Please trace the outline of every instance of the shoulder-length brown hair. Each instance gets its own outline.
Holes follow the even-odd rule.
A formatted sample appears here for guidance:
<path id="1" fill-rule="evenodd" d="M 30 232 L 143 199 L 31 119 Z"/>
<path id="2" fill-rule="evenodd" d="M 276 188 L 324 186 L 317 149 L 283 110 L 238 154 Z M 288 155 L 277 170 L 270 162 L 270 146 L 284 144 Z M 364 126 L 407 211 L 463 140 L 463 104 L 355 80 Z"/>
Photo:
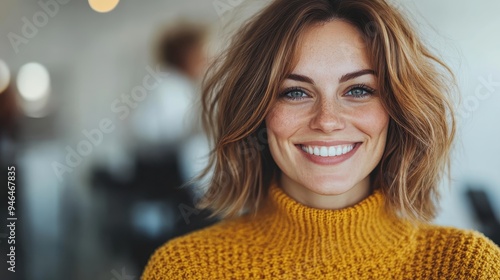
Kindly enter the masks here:
<path id="1" fill-rule="evenodd" d="M 382 191 L 387 198 L 387 208 L 401 217 L 416 221 L 428 221 L 435 216 L 439 197 L 438 186 L 443 174 L 451 168 L 449 156 L 455 132 L 454 112 L 449 93 L 454 77 L 449 68 L 426 48 L 418 38 L 414 30 L 398 11 L 383 0 L 275 0 L 248 22 L 235 34 L 228 49 L 214 61 L 204 79 L 201 99 L 203 124 L 213 148 L 209 156 L 209 165 L 195 180 L 210 174 L 211 178 L 205 194 L 197 203 L 197 207 L 212 210 L 213 214 L 225 218 L 235 217 L 247 212 L 255 213 L 265 197 L 271 181 L 281 172 L 270 155 L 264 120 L 277 98 L 280 86 L 297 62 L 295 53 L 301 34 L 312 25 L 336 19 L 345 20 L 358 28 L 377 74 L 382 103 L 390 116 L 390 122 L 386 146 L 382 159 L 370 175 L 371 183 Z"/>

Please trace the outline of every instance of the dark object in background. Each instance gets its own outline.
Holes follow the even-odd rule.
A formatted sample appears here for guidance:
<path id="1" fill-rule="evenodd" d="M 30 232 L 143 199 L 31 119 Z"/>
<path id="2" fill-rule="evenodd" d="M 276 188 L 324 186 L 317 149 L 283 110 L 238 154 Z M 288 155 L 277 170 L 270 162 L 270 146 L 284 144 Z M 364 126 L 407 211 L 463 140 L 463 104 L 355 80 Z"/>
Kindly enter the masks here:
<path id="1" fill-rule="evenodd" d="M 93 184 L 98 195 L 102 200 L 105 209 L 101 209 L 99 220 L 100 235 L 114 256 L 129 256 L 139 270 L 143 268 L 154 251 L 164 243 L 173 238 L 210 225 L 216 222 L 215 218 L 208 219 L 210 212 L 194 209 L 193 195 L 189 188 L 178 188 L 182 183 L 176 153 L 169 152 L 154 159 L 137 157 L 132 178 L 125 182 L 114 177 L 107 171 L 99 168 L 95 169 L 93 177 Z"/>
<path id="2" fill-rule="evenodd" d="M 20 114 L 17 103 L 15 95 L 16 93 L 12 86 L 9 86 L 4 92 L 0 92 L 0 132 L 8 134 L 10 136 L 14 136 L 16 131 L 15 131 L 18 126 L 17 123 Z"/>
<path id="3" fill-rule="evenodd" d="M 479 222 L 481 227 L 481 231 L 489 238 L 498 245 L 500 246 L 500 222 L 496 216 L 494 210 L 486 192 L 484 190 L 476 189 L 470 189 L 470 188 L 466 191 L 466 195 L 472 206 L 474 215 Z"/>

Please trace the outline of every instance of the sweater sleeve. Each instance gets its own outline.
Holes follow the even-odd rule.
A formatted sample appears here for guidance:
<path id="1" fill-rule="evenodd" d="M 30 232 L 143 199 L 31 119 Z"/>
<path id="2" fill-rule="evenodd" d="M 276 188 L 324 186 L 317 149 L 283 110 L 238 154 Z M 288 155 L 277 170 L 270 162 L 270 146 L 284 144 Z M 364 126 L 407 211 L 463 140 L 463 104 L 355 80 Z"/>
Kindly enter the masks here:
<path id="1" fill-rule="evenodd" d="M 153 280 L 182 279 L 186 279 L 187 273 L 187 267 L 183 267 L 182 254 L 172 242 L 168 242 L 156 250 L 150 258 L 145 268 L 141 277 L 141 280 Z"/>
<path id="2" fill-rule="evenodd" d="M 220 227 L 226 223 L 222 222 L 216 225 L 195 231 L 188 234 L 171 239 L 155 251 L 150 258 L 141 276 L 141 280 L 169 280 L 192 279 L 222 279 L 213 270 L 218 268 L 217 256 L 220 255 L 220 248 L 225 248 L 229 246 L 226 238 L 220 238 L 227 236 L 226 232 L 224 227 Z"/>
<path id="3" fill-rule="evenodd" d="M 472 279 L 489 280 L 496 279 L 500 279 L 500 248 L 488 238 L 478 231 L 466 229 L 459 229 L 451 227 L 432 226 L 430 227 L 422 227 L 423 239 L 418 243 L 415 257 L 412 261 L 412 266 L 418 267 L 419 275 L 416 279 L 457 279 L 461 280 Z"/>
<path id="4" fill-rule="evenodd" d="M 470 257 L 468 265 L 467 274 L 471 277 L 468 279 L 482 279 L 486 280 L 495 279 L 500 279 L 500 247 L 499 247 L 489 239 L 485 237 L 482 233 L 476 232 L 472 232 L 473 238 L 472 246 L 470 252 Z"/>
<path id="5" fill-rule="evenodd" d="M 160 280 L 167 279 L 168 276 L 165 274 L 168 273 L 166 263 L 167 260 L 164 247 L 159 247 L 150 258 L 145 268 L 141 277 L 141 280 Z"/>

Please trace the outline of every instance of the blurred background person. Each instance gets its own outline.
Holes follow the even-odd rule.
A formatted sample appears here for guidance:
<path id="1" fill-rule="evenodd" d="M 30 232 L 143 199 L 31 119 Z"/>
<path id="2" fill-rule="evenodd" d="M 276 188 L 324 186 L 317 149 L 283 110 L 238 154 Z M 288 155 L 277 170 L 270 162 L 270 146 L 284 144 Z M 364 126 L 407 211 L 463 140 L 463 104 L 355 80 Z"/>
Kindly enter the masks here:
<path id="1" fill-rule="evenodd" d="M 169 157 L 177 157 L 181 179 L 187 181 L 200 171 L 205 164 L 204 157 L 209 152 L 208 145 L 201 129 L 199 110 L 199 100 L 200 84 L 206 69 L 208 57 L 207 50 L 207 43 L 209 32 L 206 24 L 196 23 L 185 20 L 181 20 L 160 30 L 154 51 L 157 62 L 162 72 L 168 75 L 162 82 L 134 112 L 132 123 L 135 137 L 134 146 L 135 145 L 140 157 L 148 158 Z"/>

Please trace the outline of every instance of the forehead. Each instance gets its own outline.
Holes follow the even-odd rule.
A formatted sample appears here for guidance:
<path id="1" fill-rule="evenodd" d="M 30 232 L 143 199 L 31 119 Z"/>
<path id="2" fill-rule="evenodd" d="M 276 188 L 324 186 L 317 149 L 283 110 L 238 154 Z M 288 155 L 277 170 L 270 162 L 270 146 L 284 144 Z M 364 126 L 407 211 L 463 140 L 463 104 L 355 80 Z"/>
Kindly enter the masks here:
<path id="1" fill-rule="evenodd" d="M 326 74 L 340 76 L 346 73 L 363 69 L 371 68 L 367 45 L 364 42 L 362 33 L 353 25 L 343 20 L 334 20 L 329 22 L 316 24 L 306 29 L 300 38 L 295 59 L 297 63 L 294 69 L 293 73 L 307 73 L 312 76 L 320 77 Z"/>

